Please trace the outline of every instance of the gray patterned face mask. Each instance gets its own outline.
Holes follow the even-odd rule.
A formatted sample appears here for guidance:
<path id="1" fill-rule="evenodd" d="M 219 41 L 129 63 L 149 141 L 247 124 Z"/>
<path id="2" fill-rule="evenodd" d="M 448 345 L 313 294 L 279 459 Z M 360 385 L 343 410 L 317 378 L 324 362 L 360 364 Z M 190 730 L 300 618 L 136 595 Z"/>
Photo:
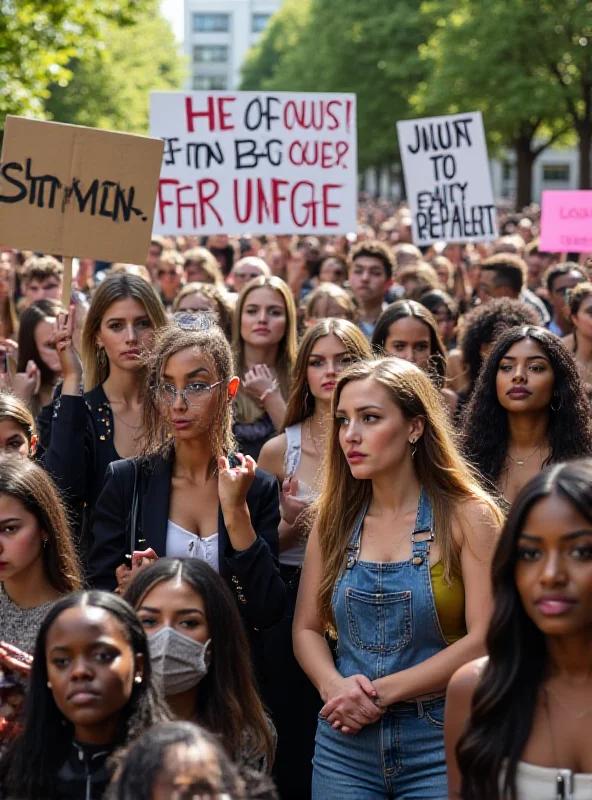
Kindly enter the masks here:
<path id="1" fill-rule="evenodd" d="M 204 644 L 197 642 L 167 625 L 154 634 L 148 637 L 148 641 L 152 667 L 155 676 L 161 682 L 166 696 L 174 695 L 188 690 L 195 687 L 203 678 L 207 674 L 208 668 L 206 657 L 211 639 Z"/>

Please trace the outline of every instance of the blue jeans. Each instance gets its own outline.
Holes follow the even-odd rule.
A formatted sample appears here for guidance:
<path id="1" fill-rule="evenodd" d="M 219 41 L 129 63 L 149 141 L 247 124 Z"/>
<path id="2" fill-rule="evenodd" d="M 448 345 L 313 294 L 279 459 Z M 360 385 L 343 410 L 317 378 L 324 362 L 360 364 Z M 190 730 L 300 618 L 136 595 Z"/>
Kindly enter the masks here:
<path id="1" fill-rule="evenodd" d="M 399 703 L 389 708 L 379 722 L 367 726 L 354 736 L 335 730 L 327 720 L 319 715 L 313 764 L 312 800 L 447 800 L 448 796 L 443 738 L 444 698 L 410 703 Z"/>

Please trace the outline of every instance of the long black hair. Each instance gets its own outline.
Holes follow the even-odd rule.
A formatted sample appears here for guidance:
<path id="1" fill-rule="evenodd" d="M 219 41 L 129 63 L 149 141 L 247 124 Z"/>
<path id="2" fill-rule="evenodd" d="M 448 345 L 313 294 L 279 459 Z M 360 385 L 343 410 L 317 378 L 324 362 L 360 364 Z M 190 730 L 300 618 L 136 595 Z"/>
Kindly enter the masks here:
<path id="1" fill-rule="evenodd" d="M 464 800 L 488 800 L 499 797 L 498 781 L 507 758 L 503 800 L 516 800 L 516 769 L 530 734 L 538 695 L 547 670 L 547 653 L 545 636 L 527 614 L 522 604 L 515 582 L 518 540 L 530 511 L 537 502 L 555 493 L 592 523 L 592 460 L 557 465 L 541 472 L 525 485 L 513 503 L 493 559 L 492 572 L 494 607 L 486 641 L 489 658 L 473 697 L 470 721 L 457 746 L 457 758 L 462 777 L 460 797 Z"/>
<path id="2" fill-rule="evenodd" d="M 254 757 L 266 757 L 269 766 L 273 763 L 274 747 L 268 723 L 255 685 L 248 641 L 235 600 L 222 578 L 205 562 L 195 559 L 160 559 L 138 574 L 126 590 L 124 599 L 137 610 L 149 590 L 164 581 L 181 580 L 187 583 L 202 597 L 211 639 L 210 647 L 211 663 L 206 675 L 199 684 L 197 712 L 200 724 L 219 736 L 231 757 L 237 758 L 244 742 L 244 731 L 249 730 L 253 737 Z"/>
<path id="3" fill-rule="evenodd" d="M 508 329 L 496 342 L 484 365 L 463 418 L 464 454 L 472 461 L 490 487 L 497 484 L 503 470 L 507 456 L 509 429 L 507 412 L 497 399 L 496 378 L 500 362 L 512 345 L 527 338 L 534 340 L 541 348 L 549 360 L 554 374 L 554 390 L 550 411 L 548 435 L 550 454 L 547 464 L 554 464 L 592 455 L 592 428 L 590 404 L 574 359 L 560 339 L 546 329 L 534 325 Z"/>
<path id="4" fill-rule="evenodd" d="M 444 384 L 446 369 L 446 351 L 438 330 L 437 323 L 430 310 L 420 303 L 413 300 L 399 300 L 389 305 L 379 316 L 372 338 L 372 347 L 378 356 L 388 355 L 384 349 L 391 325 L 403 318 L 413 317 L 423 323 L 428 328 L 430 335 L 430 349 L 428 373 L 436 386 L 441 389 Z"/>
<path id="5" fill-rule="evenodd" d="M 56 602 L 51 608 L 44 619 L 37 637 L 26 702 L 24 727 L 22 733 L 12 744 L 0 761 L 0 786 L 7 797 L 17 797 L 21 800 L 35 800 L 54 797 L 56 774 L 68 755 L 75 728 L 58 709 L 51 691 L 47 686 L 46 647 L 47 636 L 52 625 L 63 612 L 71 608 L 86 606 L 101 608 L 116 618 L 122 627 L 135 656 L 143 656 L 143 679 L 141 683 L 134 682 L 130 699 L 124 708 L 114 742 L 115 747 L 122 747 L 139 736 L 146 728 L 156 723 L 170 719 L 170 713 L 152 680 L 147 637 L 133 609 L 121 597 L 104 591 L 90 591 L 71 594 Z"/>

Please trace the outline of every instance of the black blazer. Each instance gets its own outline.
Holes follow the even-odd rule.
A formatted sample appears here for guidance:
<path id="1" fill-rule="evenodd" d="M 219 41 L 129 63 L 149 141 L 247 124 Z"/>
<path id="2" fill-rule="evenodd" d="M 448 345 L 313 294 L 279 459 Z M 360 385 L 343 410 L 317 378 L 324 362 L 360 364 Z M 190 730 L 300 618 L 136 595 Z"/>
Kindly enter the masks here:
<path id="1" fill-rule="evenodd" d="M 173 463 L 172 458 L 150 457 L 116 461 L 108 467 L 102 491 L 97 501 L 92 520 L 92 534 L 94 539 L 89 560 L 89 583 L 94 588 L 113 590 L 116 586 L 115 570 L 124 562 L 134 487 L 134 461 L 138 467 L 139 501 L 136 550 L 151 547 L 162 558 L 166 553 L 166 541 Z M 261 629 L 270 627 L 282 619 L 286 602 L 286 589 L 278 570 L 279 539 L 278 530 L 280 520 L 278 487 L 275 477 L 257 469 L 255 479 L 247 494 L 247 503 L 257 539 L 246 551 L 233 551 L 221 509 L 218 522 L 219 546 L 219 572 L 233 591 L 244 619 L 250 628 Z"/>

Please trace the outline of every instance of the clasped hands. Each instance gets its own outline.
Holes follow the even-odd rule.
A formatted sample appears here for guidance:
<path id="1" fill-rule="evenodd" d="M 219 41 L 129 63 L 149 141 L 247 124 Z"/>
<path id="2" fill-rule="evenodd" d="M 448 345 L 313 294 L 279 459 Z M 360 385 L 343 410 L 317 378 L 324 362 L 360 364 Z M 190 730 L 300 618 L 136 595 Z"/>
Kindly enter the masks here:
<path id="1" fill-rule="evenodd" d="M 380 698 L 372 682 L 364 676 L 359 674 L 344 678 L 335 678 L 329 686 L 325 704 L 320 712 L 334 728 L 346 734 L 356 734 L 366 725 L 376 722 L 380 719 L 386 709 L 380 705 Z"/>

